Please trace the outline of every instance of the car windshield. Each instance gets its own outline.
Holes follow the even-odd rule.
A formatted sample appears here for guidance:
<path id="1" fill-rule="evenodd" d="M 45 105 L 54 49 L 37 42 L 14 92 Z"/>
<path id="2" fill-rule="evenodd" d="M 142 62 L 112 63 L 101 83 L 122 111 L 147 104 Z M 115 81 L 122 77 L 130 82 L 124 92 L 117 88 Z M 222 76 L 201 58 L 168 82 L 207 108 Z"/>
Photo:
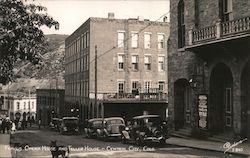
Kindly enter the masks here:
<path id="1" fill-rule="evenodd" d="M 76 119 L 65 119 L 63 120 L 65 124 L 77 124 L 78 122 L 78 120 Z"/>
<path id="2" fill-rule="evenodd" d="M 113 120 L 109 120 L 108 119 L 107 124 L 123 124 L 123 121 L 119 119 L 115 119 Z"/>
<path id="3" fill-rule="evenodd" d="M 93 126 L 101 126 L 102 125 L 102 121 L 96 121 L 92 122 Z"/>
<path id="4" fill-rule="evenodd" d="M 161 123 L 161 119 L 158 117 L 154 117 L 150 118 L 144 118 L 143 120 L 146 125 L 159 125 Z"/>

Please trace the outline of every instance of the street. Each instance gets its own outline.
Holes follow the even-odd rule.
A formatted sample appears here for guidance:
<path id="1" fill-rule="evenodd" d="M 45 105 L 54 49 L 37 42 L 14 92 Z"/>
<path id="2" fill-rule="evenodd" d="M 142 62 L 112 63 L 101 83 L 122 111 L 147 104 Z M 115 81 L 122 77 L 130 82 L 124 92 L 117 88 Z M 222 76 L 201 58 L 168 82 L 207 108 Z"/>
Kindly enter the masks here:
<path id="1" fill-rule="evenodd" d="M 241 157 L 235 155 L 225 154 L 221 152 L 216 152 L 176 146 L 167 144 L 163 146 L 157 147 L 149 146 L 145 146 L 139 147 L 134 144 L 123 144 L 118 141 L 113 141 L 115 140 L 105 142 L 100 140 L 92 139 L 88 139 L 81 135 L 61 135 L 60 133 L 47 129 L 42 129 L 40 130 L 33 128 L 25 130 L 18 131 L 13 135 L 11 137 L 11 149 L 12 157 L 52 157 L 49 149 L 51 140 L 57 140 L 57 145 L 67 146 L 70 147 L 70 152 L 69 157 L 157 157 L 161 158 L 170 157 L 181 158 L 212 157 Z M 18 147 L 14 148 L 14 143 L 20 143 L 23 148 Z"/>

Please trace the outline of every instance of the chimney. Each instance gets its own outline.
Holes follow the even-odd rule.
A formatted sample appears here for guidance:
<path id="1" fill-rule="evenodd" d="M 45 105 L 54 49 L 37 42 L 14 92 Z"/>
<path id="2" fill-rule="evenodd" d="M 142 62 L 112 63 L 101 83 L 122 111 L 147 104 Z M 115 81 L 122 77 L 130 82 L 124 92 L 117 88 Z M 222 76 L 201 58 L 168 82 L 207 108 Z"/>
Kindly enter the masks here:
<path id="1" fill-rule="evenodd" d="M 114 19 L 114 15 L 115 17 L 114 13 L 108 13 L 108 19 Z"/>

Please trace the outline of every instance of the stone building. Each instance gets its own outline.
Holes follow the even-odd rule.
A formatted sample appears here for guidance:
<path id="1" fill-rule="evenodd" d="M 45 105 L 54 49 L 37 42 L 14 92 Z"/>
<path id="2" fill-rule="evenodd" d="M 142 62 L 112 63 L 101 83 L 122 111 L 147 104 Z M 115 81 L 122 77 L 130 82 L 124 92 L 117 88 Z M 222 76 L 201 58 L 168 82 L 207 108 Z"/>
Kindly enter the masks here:
<path id="1" fill-rule="evenodd" d="M 171 0 L 170 36 L 168 56 L 169 96 L 169 105 L 170 117 L 174 124 L 174 130 L 178 133 L 190 135 L 191 134 L 202 133 L 215 138 L 231 138 L 248 137 L 250 140 L 250 88 L 249 84 L 250 62 L 250 56 L 249 52 L 250 42 L 250 0 L 244 0 L 237 1 L 229 0 L 208 0 L 204 1 L 192 0 Z"/>
<path id="2" fill-rule="evenodd" d="M 65 90 L 63 89 L 38 89 L 36 90 L 37 108 L 37 120 L 41 120 L 41 124 L 44 125 L 49 125 L 49 122 L 50 124 L 52 118 L 61 118 L 65 116 L 70 116 L 70 109 L 66 109 L 69 108 L 65 106 L 64 101 Z"/>
<path id="3" fill-rule="evenodd" d="M 115 19 L 114 14 L 110 13 L 108 18 L 90 18 L 85 22 L 73 33 L 66 39 L 65 44 L 66 53 L 65 60 L 65 99 L 68 106 L 79 107 L 80 111 L 80 119 L 83 120 L 90 118 L 112 116 L 122 116 L 127 118 L 144 113 L 161 113 L 165 118 L 165 114 L 167 103 L 167 90 L 166 55 L 167 47 L 166 42 L 169 35 L 169 26 L 167 22 L 155 22 L 140 18 L 132 19 Z"/>

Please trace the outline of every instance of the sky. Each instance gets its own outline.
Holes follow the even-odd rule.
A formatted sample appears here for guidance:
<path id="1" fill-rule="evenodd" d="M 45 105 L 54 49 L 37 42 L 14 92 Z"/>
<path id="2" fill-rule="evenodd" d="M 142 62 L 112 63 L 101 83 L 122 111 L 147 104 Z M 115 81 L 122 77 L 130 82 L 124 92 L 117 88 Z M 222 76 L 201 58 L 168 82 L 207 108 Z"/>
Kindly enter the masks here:
<path id="1" fill-rule="evenodd" d="M 56 30 L 53 28 L 47 29 L 49 28 L 41 27 L 45 34 L 66 34 L 70 35 L 90 17 L 98 17 L 107 18 L 109 12 L 115 13 L 115 18 L 120 19 L 136 18 L 139 16 L 152 21 L 163 21 L 158 19 L 165 14 L 169 18 L 169 0 L 33 0 L 29 1 L 33 3 L 40 4 L 47 8 L 47 13 L 60 23 L 60 29 Z"/>

